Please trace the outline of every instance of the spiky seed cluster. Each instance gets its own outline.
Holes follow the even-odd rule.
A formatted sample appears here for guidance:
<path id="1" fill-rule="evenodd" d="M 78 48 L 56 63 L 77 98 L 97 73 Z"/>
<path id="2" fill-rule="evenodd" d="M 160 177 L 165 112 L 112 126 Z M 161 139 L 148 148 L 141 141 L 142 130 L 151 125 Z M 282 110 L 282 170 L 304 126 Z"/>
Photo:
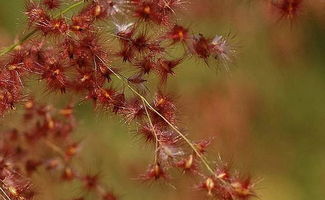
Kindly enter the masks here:
<path id="1" fill-rule="evenodd" d="M 193 36 L 187 28 L 176 23 L 175 13 L 185 5 L 183 0 L 122 0 L 118 1 L 94 0 L 85 2 L 83 8 L 69 19 L 64 17 L 62 13 L 56 16 L 51 14 L 50 10 L 60 7 L 62 1 L 49 1 L 45 0 L 41 3 L 31 2 L 26 5 L 26 12 L 30 27 L 40 34 L 34 39 L 21 45 L 6 58 L 0 72 L 0 113 L 2 114 L 27 98 L 23 90 L 26 78 L 36 76 L 38 80 L 42 80 L 50 92 L 76 94 L 81 96 L 83 100 L 91 100 L 97 109 L 108 111 L 121 116 L 129 123 L 138 124 L 137 134 L 154 147 L 154 161 L 149 167 L 146 173 L 140 177 L 144 180 L 168 179 L 170 168 L 177 168 L 181 171 L 190 173 L 206 179 L 201 188 L 205 188 L 210 195 L 214 195 L 222 199 L 246 199 L 253 195 L 251 183 L 243 182 L 234 178 L 225 179 L 213 171 L 206 160 L 204 154 L 210 142 L 204 140 L 193 144 L 187 137 L 179 131 L 176 105 L 172 96 L 162 92 L 168 80 L 184 60 L 193 55 L 207 62 L 210 57 L 214 57 L 226 63 L 231 60 L 234 50 L 230 44 L 227 37 L 219 36 L 208 38 L 200 34 Z M 114 195 L 103 190 L 96 175 L 82 175 L 67 163 L 78 153 L 79 144 L 69 140 L 75 125 L 72 108 L 68 107 L 59 111 L 60 118 L 53 114 L 53 109 L 48 106 L 41 106 L 32 101 L 27 101 L 25 119 L 32 127 L 17 136 L 22 137 L 25 145 L 8 143 L 1 152 L 14 152 L 19 146 L 19 152 L 28 151 L 28 145 L 43 143 L 60 155 L 60 158 L 34 159 L 21 159 L 25 167 L 26 174 L 31 174 L 43 165 L 48 170 L 60 171 L 61 177 L 63 181 L 80 180 L 88 190 L 96 192 L 103 199 L 115 199 Z M 153 76 L 160 80 L 156 95 L 151 99 L 147 85 Z M 168 54 L 178 45 L 182 45 L 184 53 L 179 57 L 172 57 Z M 111 33 L 111 28 L 106 29 L 102 27 L 101 22 L 113 25 L 115 30 Z M 117 19 L 127 16 L 133 18 L 125 23 L 120 23 Z M 211 174 L 207 176 L 203 175 L 202 165 L 206 167 Z M 123 83 L 123 87 L 114 87 L 118 81 Z M 127 88 L 132 91 L 132 95 L 126 92 Z"/>

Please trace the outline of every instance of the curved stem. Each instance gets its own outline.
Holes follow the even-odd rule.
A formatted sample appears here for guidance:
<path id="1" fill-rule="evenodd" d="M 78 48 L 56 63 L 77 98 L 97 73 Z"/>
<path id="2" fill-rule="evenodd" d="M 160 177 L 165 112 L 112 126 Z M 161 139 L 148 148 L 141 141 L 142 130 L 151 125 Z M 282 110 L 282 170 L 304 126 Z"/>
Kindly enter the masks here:
<path id="1" fill-rule="evenodd" d="M 0 51 L 0 57 L 4 55 L 5 55 L 13 50 L 17 47 L 22 44 L 28 39 L 35 34 L 39 30 L 35 29 L 33 30 L 27 34 L 17 42 L 6 48 Z M 66 13 L 84 3 L 84 0 L 77 2 L 71 5 L 54 16 L 54 18 L 56 18 Z"/>

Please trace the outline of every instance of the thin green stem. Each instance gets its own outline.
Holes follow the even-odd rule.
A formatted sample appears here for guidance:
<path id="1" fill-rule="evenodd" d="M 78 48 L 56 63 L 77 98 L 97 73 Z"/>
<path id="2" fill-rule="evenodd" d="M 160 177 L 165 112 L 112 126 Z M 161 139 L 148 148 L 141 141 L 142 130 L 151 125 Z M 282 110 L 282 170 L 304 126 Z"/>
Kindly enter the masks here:
<path id="1" fill-rule="evenodd" d="M 5 55 L 10 52 L 16 48 L 20 45 L 22 44 L 28 39 L 36 33 L 39 31 L 36 29 L 34 29 L 23 37 L 17 42 L 6 48 L 0 51 L 0 57 L 4 55 Z M 80 5 L 82 5 L 84 2 L 84 0 L 77 2 L 71 5 L 54 16 L 54 18 L 56 18 L 62 15 L 63 15 L 71 10 L 72 10 Z"/>
<path id="2" fill-rule="evenodd" d="M 72 10 L 77 7 L 81 5 L 86 1 L 84 0 L 77 2 L 71 5 L 54 16 L 54 18 L 56 18 L 60 16 L 65 14 L 71 10 Z"/>

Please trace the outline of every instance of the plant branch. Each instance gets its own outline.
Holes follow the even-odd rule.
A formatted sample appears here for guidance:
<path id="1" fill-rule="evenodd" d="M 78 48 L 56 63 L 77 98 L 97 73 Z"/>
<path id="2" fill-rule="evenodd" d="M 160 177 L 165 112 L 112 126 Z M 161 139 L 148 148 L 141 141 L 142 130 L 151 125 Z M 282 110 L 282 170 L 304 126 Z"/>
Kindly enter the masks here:
<path id="1" fill-rule="evenodd" d="M 149 109 L 155 113 L 162 119 L 179 135 L 190 147 L 200 159 L 210 173 L 213 175 L 215 174 L 213 169 L 210 166 L 208 162 L 204 156 L 198 151 L 193 142 L 189 141 L 191 140 L 187 138 L 186 135 L 179 131 L 177 127 L 170 122 L 159 112 L 149 103 L 149 101 L 134 88 L 130 85 L 128 81 L 126 80 L 120 75 L 108 66 L 107 65 L 104 60 L 97 56 L 97 57 L 116 77 L 120 80 L 136 95 L 144 102 Z M 224 181 L 221 179 L 220 179 L 220 180 Z"/>

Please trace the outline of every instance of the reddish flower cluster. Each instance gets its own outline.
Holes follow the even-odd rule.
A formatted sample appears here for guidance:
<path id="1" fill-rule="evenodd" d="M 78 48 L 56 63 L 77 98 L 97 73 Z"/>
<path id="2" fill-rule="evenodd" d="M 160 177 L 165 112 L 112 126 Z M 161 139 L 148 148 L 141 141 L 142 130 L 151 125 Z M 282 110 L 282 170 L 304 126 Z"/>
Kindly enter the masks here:
<path id="1" fill-rule="evenodd" d="M 0 72 L 0 114 L 4 113 L 27 98 L 23 90 L 26 78 L 36 77 L 44 82 L 48 90 L 54 92 L 80 95 L 83 99 L 92 101 L 98 109 L 109 111 L 125 118 L 128 123 L 135 122 L 138 126 L 137 134 L 155 146 L 154 156 L 155 161 L 141 178 L 145 180 L 167 179 L 169 168 L 178 168 L 186 172 L 197 175 L 206 179 L 200 187 L 206 189 L 210 195 L 214 195 L 224 200 L 237 199 L 247 199 L 254 195 L 252 188 L 253 184 L 249 181 L 242 181 L 229 175 L 221 176 L 210 167 L 204 155 L 210 141 L 203 141 L 193 144 L 184 134 L 179 131 L 176 107 L 172 97 L 161 92 L 169 77 L 175 73 L 175 69 L 187 58 L 194 55 L 207 62 L 209 58 L 213 57 L 225 63 L 230 61 L 235 51 L 229 43 L 227 37 L 216 36 L 213 40 L 202 35 L 192 35 L 188 29 L 176 23 L 175 14 L 185 3 L 181 0 L 122 0 L 118 1 L 98 0 L 86 1 L 84 8 L 69 19 L 63 17 L 64 12 L 57 16 L 52 16 L 50 10 L 60 7 L 61 1 L 49 1 L 45 0 L 41 3 L 29 2 L 26 13 L 30 26 L 36 30 L 31 33 L 42 32 L 36 38 L 21 45 L 12 52 L 4 62 Z M 88 190 L 96 192 L 102 199 L 116 199 L 114 195 L 106 192 L 99 184 L 98 176 L 88 175 L 83 176 L 76 172 L 68 163 L 78 151 L 79 147 L 78 143 L 70 141 L 70 136 L 75 126 L 75 121 L 72 114 L 72 108 L 68 107 L 60 111 L 61 117 L 54 116 L 52 107 L 38 105 L 31 101 L 27 101 L 25 118 L 30 129 L 25 128 L 23 132 L 17 132 L 15 137 L 7 134 L 0 152 L 9 152 L 20 160 L 25 169 L 20 166 L 16 166 L 27 174 L 31 174 L 41 166 L 48 170 L 60 171 L 62 179 L 67 181 L 76 179 L 81 181 Z M 59 158 L 28 158 L 29 145 L 42 143 L 47 146 L 53 151 L 59 154 Z M 148 100 L 151 96 L 146 86 L 150 79 L 151 75 L 155 75 L 160 79 L 158 91 L 152 101 Z M 183 48 L 183 55 L 179 57 L 171 57 L 168 53 L 180 43 Z M 116 30 L 112 33 L 107 34 L 107 30 L 98 25 L 104 21 L 113 23 Z M 126 15 L 132 17 L 132 21 L 127 23 L 119 23 L 117 19 Z M 212 175 L 204 177 L 201 166 L 205 166 Z M 115 82 L 121 82 L 124 87 L 112 87 Z M 110 37 L 111 41 L 107 42 L 103 37 Z M 68 10 L 82 2 L 71 5 Z M 132 95 L 126 92 L 127 89 L 131 91 Z"/>
<path id="2" fill-rule="evenodd" d="M 73 180 L 77 180 L 81 182 L 87 190 L 95 192 L 101 199 L 109 199 L 108 196 L 112 199 L 116 198 L 112 193 L 105 190 L 100 183 L 99 176 L 85 175 L 79 172 L 72 166 L 71 161 L 79 152 L 81 147 L 80 143 L 73 141 L 71 136 L 76 125 L 75 119 L 73 113 L 73 108 L 70 104 L 65 108 L 60 110 L 56 110 L 52 107 L 47 105 L 41 105 L 32 100 L 28 100 L 25 104 L 25 111 L 23 119 L 24 129 L 20 130 L 14 129 L 1 133 L 2 139 L 0 142 L 0 171 L 1 185 L 6 195 L 10 196 L 13 200 L 24 199 L 28 200 L 32 199 L 35 193 L 32 189 L 30 182 L 26 180 L 41 168 L 49 172 L 56 173 L 61 180 L 68 182 Z M 10 162 L 6 159 L 10 157 Z"/>

